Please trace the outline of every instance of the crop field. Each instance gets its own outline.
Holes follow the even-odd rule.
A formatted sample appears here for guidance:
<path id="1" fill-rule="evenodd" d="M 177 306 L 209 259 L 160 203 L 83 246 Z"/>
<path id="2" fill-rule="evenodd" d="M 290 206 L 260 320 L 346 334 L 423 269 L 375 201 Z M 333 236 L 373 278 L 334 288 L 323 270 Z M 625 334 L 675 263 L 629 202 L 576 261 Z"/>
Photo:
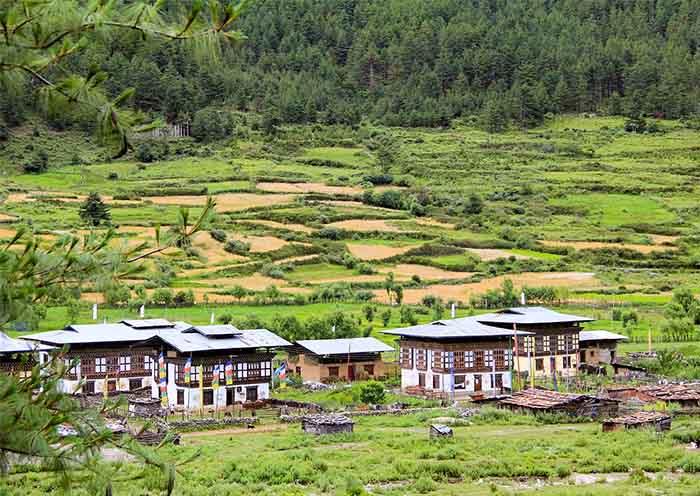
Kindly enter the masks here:
<path id="1" fill-rule="evenodd" d="M 304 126 L 282 128 L 274 139 L 256 133 L 203 147 L 187 138 L 168 140 L 169 153 L 160 160 L 144 163 L 131 156 L 113 162 L 87 138 L 75 133 L 20 133 L 4 145 L 0 161 L 3 182 L 0 209 L 0 243 L 9 240 L 20 226 L 28 227 L 48 245 L 67 232 L 85 236 L 89 230 L 77 213 L 88 192 L 98 192 L 109 207 L 115 232 L 114 247 L 155 246 L 155 226 L 167 230 L 184 206 L 196 216 L 210 194 L 216 201 L 216 213 L 205 230 L 195 236 L 191 247 L 169 249 L 125 282 L 132 293 L 141 285 L 149 295 L 160 288 L 192 291 L 198 304 L 240 305 L 248 313 L 262 313 L 252 301 L 266 293 L 287 295 L 297 312 L 314 292 L 340 286 L 372 295 L 378 304 L 390 303 L 383 284 L 389 276 L 404 287 L 402 303 L 419 304 L 426 295 L 466 305 L 510 279 L 518 292 L 523 287 L 554 287 L 560 303 L 599 306 L 618 304 L 636 308 L 665 304 L 676 287 L 700 288 L 696 231 L 700 223 L 696 186 L 699 133 L 673 121 L 660 122 L 661 133 L 641 135 L 625 133 L 622 119 L 562 116 L 537 129 L 492 135 L 470 127 L 432 129 L 327 127 L 310 133 Z M 46 146 L 50 168 L 43 174 L 21 174 L 21 160 L 27 146 Z M 388 134 L 395 142 L 394 157 L 388 167 L 379 164 L 373 138 Z M 104 301 L 99 288 L 85 287 L 84 300 Z M 236 286 L 248 291 L 241 297 L 231 295 Z M 385 173 L 390 179 L 373 180 Z M 77 154 L 81 164 L 70 161 Z"/>

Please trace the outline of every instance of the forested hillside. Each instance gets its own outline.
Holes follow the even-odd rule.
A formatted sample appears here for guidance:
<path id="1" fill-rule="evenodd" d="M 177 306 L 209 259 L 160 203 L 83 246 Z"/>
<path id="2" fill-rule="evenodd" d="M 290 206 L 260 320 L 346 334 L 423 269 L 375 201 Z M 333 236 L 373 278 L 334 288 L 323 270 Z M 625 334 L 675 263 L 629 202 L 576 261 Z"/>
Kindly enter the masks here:
<path id="1" fill-rule="evenodd" d="M 250 38 L 238 47 L 226 47 L 218 64 L 198 64 L 182 44 L 143 40 L 136 34 L 128 38 L 93 40 L 90 50 L 68 60 L 69 68 L 83 72 L 96 63 L 110 74 L 107 86 L 113 95 L 130 86 L 137 90 L 132 105 L 147 112 L 164 115 L 171 121 L 191 119 L 198 110 L 211 105 L 262 112 L 281 122 L 354 123 L 365 117 L 390 125 L 437 126 L 457 117 L 477 118 L 491 130 L 500 130 L 508 120 L 526 126 L 538 124 L 548 112 L 604 112 L 612 114 L 649 114 L 672 118 L 695 114 L 700 70 L 697 48 L 700 37 L 700 0 L 323 0 L 259 0 L 252 3 L 237 26 Z M 28 90 L 23 99 L 0 97 L 5 121 L 10 125 L 19 124 L 36 101 Z M 62 113 L 49 117 L 55 126 L 67 126 L 77 117 Z M 170 1 L 167 8 L 175 10 L 181 2 Z"/>

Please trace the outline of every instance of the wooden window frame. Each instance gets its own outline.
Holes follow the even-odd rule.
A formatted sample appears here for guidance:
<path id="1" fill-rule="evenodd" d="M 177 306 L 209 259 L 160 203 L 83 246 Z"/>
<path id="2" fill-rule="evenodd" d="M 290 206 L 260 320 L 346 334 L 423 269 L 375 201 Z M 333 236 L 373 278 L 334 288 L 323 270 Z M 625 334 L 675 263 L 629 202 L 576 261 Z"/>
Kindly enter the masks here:
<path id="1" fill-rule="evenodd" d="M 131 355 L 120 355 L 118 358 L 118 362 L 119 372 L 130 372 L 131 370 Z"/>
<path id="2" fill-rule="evenodd" d="M 419 349 L 415 349 L 415 359 L 416 369 L 424 371 L 427 370 L 427 356 L 428 354 L 426 349 L 417 348 Z"/>
<path id="3" fill-rule="evenodd" d="M 434 350 L 432 353 L 432 369 L 435 370 L 444 370 L 443 363 L 443 352 Z"/>
<path id="4" fill-rule="evenodd" d="M 185 403 L 185 393 L 183 389 L 178 389 L 176 392 L 176 404 L 179 405 L 184 405 Z"/>
<path id="5" fill-rule="evenodd" d="M 440 375 L 436 374 L 435 373 L 432 377 L 432 384 L 433 390 L 440 390 L 440 383 L 441 383 L 440 379 Z"/>
<path id="6" fill-rule="evenodd" d="M 493 367 L 494 363 L 494 351 L 492 350 L 485 350 L 484 353 L 484 366 L 489 368 Z"/>
<path id="7" fill-rule="evenodd" d="M 364 372 L 368 374 L 370 376 L 374 376 L 375 365 L 373 364 L 365 364 L 364 367 Z"/>
<path id="8" fill-rule="evenodd" d="M 202 404 L 206 406 L 213 405 L 214 403 L 214 393 L 213 389 L 205 389 L 203 392 L 202 400 Z"/>
<path id="9" fill-rule="evenodd" d="M 91 381 L 86 381 L 85 386 L 85 394 L 95 394 L 95 381 L 93 380 L 89 380 Z"/>
<path id="10" fill-rule="evenodd" d="M 535 361 L 535 370 L 538 371 L 544 371 L 544 359 L 542 358 L 536 358 Z M 541 367 L 540 365 L 541 363 Z"/>
<path id="11" fill-rule="evenodd" d="M 107 374 L 108 370 L 108 361 L 106 356 L 101 356 L 99 357 L 95 357 L 94 361 L 95 365 L 95 374 Z"/>
<path id="12" fill-rule="evenodd" d="M 328 369 L 328 377 L 336 378 L 340 377 L 340 367 L 338 366 L 329 366 Z"/>
<path id="13" fill-rule="evenodd" d="M 132 390 L 139 389 L 143 387 L 143 379 L 141 378 L 132 378 L 130 379 L 129 380 L 129 388 L 130 392 Z M 138 386 L 135 386 L 135 385 L 138 380 Z"/>
<path id="14" fill-rule="evenodd" d="M 400 364 L 401 368 L 408 369 L 413 369 L 414 363 L 414 359 L 413 348 L 401 346 L 400 351 Z"/>

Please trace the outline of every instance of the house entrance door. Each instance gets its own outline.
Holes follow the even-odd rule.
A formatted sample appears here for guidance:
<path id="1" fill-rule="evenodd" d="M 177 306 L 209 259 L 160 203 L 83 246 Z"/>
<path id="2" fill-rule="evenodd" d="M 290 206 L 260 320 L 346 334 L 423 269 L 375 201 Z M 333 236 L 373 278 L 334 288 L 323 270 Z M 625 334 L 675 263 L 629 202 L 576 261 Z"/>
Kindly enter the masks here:
<path id="1" fill-rule="evenodd" d="M 250 387 L 246 387 L 246 401 L 249 402 L 254 402 L 258 400 L 258 388 L 257 386 L 254 386 Z"/>
<path id="2" fill-rule="evenodd" d="M 226 405 L 229 406 L 233 405 L 235 402 L 235 389 L 231 387 L 230 387 L 226 389 Z"/>
<path id="3" fill-rule="evenodd" d="M 474 378 L 474 391 L 482 391 L 482 376 L 480 375 L 475 375 Z"/>
<path id="4" fill-rule="evenodd" d="M 354 381 L 355 379 L 355 366 L 353 365 L 349 365 L 348 368 L 348 380 L 350 381 Z"/>

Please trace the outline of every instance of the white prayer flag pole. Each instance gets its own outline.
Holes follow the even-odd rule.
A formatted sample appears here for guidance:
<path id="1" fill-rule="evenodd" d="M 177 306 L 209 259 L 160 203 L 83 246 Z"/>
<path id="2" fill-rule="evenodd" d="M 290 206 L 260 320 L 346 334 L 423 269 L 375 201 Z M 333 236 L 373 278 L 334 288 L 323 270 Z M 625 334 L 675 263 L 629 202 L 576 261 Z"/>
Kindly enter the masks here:
<path id="1" fill-rule="evenodd" d="M 144 318 L 145 316 L 145 305 L 141 305 L 139 309 L 139 316 L 140 318 Z"/>
<path id="2" fill-rule="evenodd" d="M 98 316 L 98 309 L 97 311 L 98 306 L 95 302 L 92 307 L 92 318 L 93 320 L 97 320 Z"/>
<path id="3" fill-rule="evenodd" d="M 213 311 L 211 314 L 210 321 L 210 323 L 213 325 L 215 322 L 215 315 Z"/>

